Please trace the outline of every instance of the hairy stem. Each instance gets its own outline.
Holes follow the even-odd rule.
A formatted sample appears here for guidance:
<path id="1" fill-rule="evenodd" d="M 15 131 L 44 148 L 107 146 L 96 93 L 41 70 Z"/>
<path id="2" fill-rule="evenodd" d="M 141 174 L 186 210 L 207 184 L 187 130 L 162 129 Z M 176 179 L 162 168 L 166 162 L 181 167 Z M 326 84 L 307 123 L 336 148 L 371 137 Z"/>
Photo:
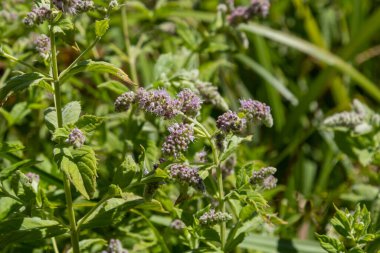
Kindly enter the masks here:
<path id="1" fill-rule="evenodd" d="M 51 49 L 52 55 L 51 60 L 51 64 L 53 77 L 54 95 L 55 107 L 57 115 L 57 123 L 59 128 L 63 127 L 62 108 L 61 101 L 61 97 L 59 77 L 57 59 L 57 53 L 55 40 L 55 36 L 52 27 L 50 31 Z M 71 191 L 69 178 L 64 174 L 63 175 L 64 189 L 65 193 L 67 209 L 70 223 L 71 241 L 72 245 L 73 253 L 80 253 L 79 246 L 79 239 L 78 232 L 76 224 L 75 215 L 73 207 Z"/>
<path id="2" fill-rule="evenodd" d="M 131 73 L 131 77 L 133 82 L 138 85 L 138 79 L 136 65 L 136 57 L 135 53 L 132 49 L 130 41 L 129 33 L 128 28 L 128 23 L 126 11 L 126 7 L 124 5 L 121 9 L 122 21 L 122 30 L 124 35 L 125 47 L 125 48 L 127 52 L 129 65 Z"/>
<path id="3" fill-rule="evenodd" d="M 211 135 L 205 127 L 199 122 L 197 120 L 187 116 L 185 114 L 181 113 L 182 116 L 200 128 L 204 133 L 204 134 L 209 141 L 211 146 L 213 157 L 214 164 L 216 168 L 217 179 L 218 193 L 219 209 L 221 212 L 225 212 L 225 200 L 224 196 L 223 179 L 222 174 L 219 157 L 218 150 L 214 140 L 213 139 Z M 224 249 L 226 241 L 226 223 L 222 222 L 220 225 L 221 248 Z"/>

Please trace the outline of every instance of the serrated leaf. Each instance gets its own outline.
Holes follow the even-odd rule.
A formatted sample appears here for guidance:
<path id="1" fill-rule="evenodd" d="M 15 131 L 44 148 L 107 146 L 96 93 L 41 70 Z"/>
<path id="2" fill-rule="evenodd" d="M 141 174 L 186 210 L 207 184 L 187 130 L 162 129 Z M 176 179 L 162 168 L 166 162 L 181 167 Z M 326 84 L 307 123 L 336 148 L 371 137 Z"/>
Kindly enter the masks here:
<path id="1" fill-rule="evenodd" d="M 95 153 L 89 146 L 83 146 L 79 149 L 71 150 L 67 148 L 56 149 L 55 153 L 55 157 L 60 168 L 66 175 L 70 181 L 74 186 L 86 199 L 91 199 L 95 191 L 96 186 L 96 182 L 97 170 Z"/>
<path id="2" fill-rule="evenodd" d="M 76 122 L 76 126 L 82 130 L 83 131 L 87 133 L 91 132 L 95 130 L 103 123 L 104 119 L 103 117 L 100 117 L 92 115 L 84 115 L 79 118 L 80 119 Z"/>
<path id="3" fill-rule="evenodd" d="M 28 73 L 19 75 L 12 78 L 5 82 L 5 84 L 0 90 L 0 105 L 4 103 L 7 97 L 13 92 L 18 92 L 23 90 L 29 87 L 30 85 L 35 84 L 43 80 L 44 76 L 42 74 L 35 72 L 31 72 L 33 73 Z"/>
<path id="4" fill-rule="evenodd" d="M 1 142 L 0 143 L 0 154 L 3 153 L 11 153 L 25 149 L 25 145 L 24 147 L 21 143 Z"/>
<path id="5" fill-rule="evenodd" d="M 64 35 L 68 32 L 74 29 L 74 25 L 71 20 L 70 18 L 66 17 L 67 18 L 63 18 L 59 19 L 58 23 L 53 27 L 53 32 L 56 34 L 64 34 Z"/>
<path id="6" fill-rule="evenodd" d="M 56 131 L 54 131 L 52 139 L 57 142 L 59 141 L 57 140 L 66 140 L 68 137 L 70 133 L 70 129 L 67 127 L 63 127 L 65 128 L 58 128 L 54 130 Z"/>
<path id="7" fill-rule="evenodd" d="M 56 111 L 54 107 L 48 107 L 44 112 L 44 117 L 47 128 L 51 131 L 54 131 L 57 127 L 58 129 L 58 124 L 57 115 Z"/>
<path id="8" fill-rule="evenodd" d="M 81 106 L 79 102 L 77 101 L 73 101 L 67 104 L 66 104 L 62 111 L 63 126 L 64 125 L 73 124 L 77 122 L 80 116 L 81 110 Z"/>
<path id="9" fill-rule="evenodd" d="M 117 168 L 113 178 L 113 184 L 114 184 L 118 185 L 121 189 L 126 187 L 131 183 L 133 179 L 136 174 L 140 169 L 138 165 L 134 160 L 131 155 L 127 155 L 123 163 Z"/>
<path id="10" fill-rule="evenodd" d="M 77 65 L 68 71 L 63 71 L 60 76 L 61 83 L 62 82 L 64 82 L 69 78 L 73 76 L 78 73 L 86 72 L 86 73 L 90 72 L 101 73 L 107 73 L 112 75 L 120 79 L 126 83 L 133 89 L 135 85 L 125 72 L 119 68 L 107 62 L 97 61 L 87 60 L 77 64 Z"/>
<path id="11" fill-rule="evenodd" d="M 0 248 L 3 248 L 11 243 L 20 242 L 36 241 L 64 234 L 64 233 L 68 232 L 68 229 L 61 225 L 56 221 L 48 220 L 43 220 L 37 217 L 30 218 L 26 217 L 24 218 L 16 218 L 7 220 L 0 223 Z"/>
<path id="12" fill-rule="evenodd" d="M 344 250 L 344 247 L 342 243 L 337 239 L 329 237 L 325 235 L 322 235 L 316 234 L 316 236 L 322 247 L 324 249 L 328 252 L 331 253 L 338 253 L 342 251 L 340 250 Z"/>
<path id="13" fill-rule="evenodd" d="M 84 220 L 80 220 L 81 228 L 90 228 L 106 226 L 112 225 L 117 223 L 121 221 L 125 213 L 129 209 L 134 207 L 144 202 L 143 198 L 133 194 L 129 194 L 124 196 L 124 198 L 113 198 L 109 199 L 100 205 Z"/>
<path id="14" fill-rule="evenodd" d="M 101 37 L 106 33 L 109 28 L 109 19 L 105 19 L 103 20 L 97 20 L 95 23 L 95 33 L 97 37 Z"/>
<path id="15" fill-rule="evenodd" d="M 30 204 L 35 202 L 36 200 L 37 193 L 37 189 L 34 188 L 31 181 L 30 182 L 29 178 L 20 171 L 17 171 L 12 179 L 12 181 L 11 185 L 13 190 L 20 199 L 26 203 Z"/>

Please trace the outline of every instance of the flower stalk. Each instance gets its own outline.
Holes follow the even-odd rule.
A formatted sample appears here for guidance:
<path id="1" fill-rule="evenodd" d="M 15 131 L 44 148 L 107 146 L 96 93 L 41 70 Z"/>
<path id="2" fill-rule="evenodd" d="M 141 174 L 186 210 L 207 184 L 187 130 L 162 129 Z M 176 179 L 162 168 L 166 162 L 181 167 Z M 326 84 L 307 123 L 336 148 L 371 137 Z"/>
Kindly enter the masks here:
<path id="1" fill-rule="evenodd" d="M 61 98 L 60 86 L 59 75 L 57 60 L 57 54 L 55 37 L 52 24 L 50 31 L 51 53 L 51 65 L 53 77 L 54 97 L 55 107 L 57 115 L 57 124 L 59 128 L 63 127 L 62 107 Z M 70 182 L 66 175 L 63 172 L 63 178 L 66 203 L 70 225 L 71 241 L 73 253 L 80 253 L 79 246 L 79 237 L 75 217 L 73 206 Z"/>

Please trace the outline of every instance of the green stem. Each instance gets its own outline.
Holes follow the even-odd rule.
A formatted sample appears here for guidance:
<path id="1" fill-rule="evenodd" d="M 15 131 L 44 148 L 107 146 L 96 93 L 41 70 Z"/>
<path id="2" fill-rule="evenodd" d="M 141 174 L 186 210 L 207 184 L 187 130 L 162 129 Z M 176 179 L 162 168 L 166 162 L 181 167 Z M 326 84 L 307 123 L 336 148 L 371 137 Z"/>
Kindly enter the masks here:
<path id="1" fill-rule="evenodd" d="M 217 180 L 218 191 L 219 209 L 221 212 L 225 212 L 225 200 L 224 195 L 223 180 L 218 151 L 217 147 L 214 140 L 213 140 L 211 135 L 205 127 L 199 122 L 195 119 L 189 117 L 184 114 L 181 113 L 182 116 L 197 126 L 202 130 L 209 141 L 211 146 L 213 157 L 214 163 L 216 168 Z M 220 226 L 221 248 L 224 249 L 226 241 L 226 223 L 224 222 L 220 224 Z"/>
<path id="2" fill-rule="evenodd" d="M 54 249 L 54 253 L 59 253 L 59 248 L 58 250 L 57 244 L 55 238 L 56 237 L 52 237 L 51 239 L 53 248 Z"/>
<path id="3" fill-rule="evenodd" d="M 138 78 L 136 66 L 136 56 L 131 46 L 128 28 L 128 22 L 127 17 L 126 8 L 124 5 L 121 9 L 122 21 L 122 29 L 124 36 L 125 46 L 126 52 L 127 50 L 128 59 L 132 77 L 132 81 L 136 84 L 138 85 Z"/>
<path id="4" fill-rule="evenodd" d="M 61 73 L 59 76 L 60 77 L 64 76 L 64 75 L 72 69 L 84 55 L 94 47 L 101 38 L 102 37 L 96 37 L 96 38 L 91 45 L 86 48 L 67 68 L 63 71 Z"/>
<path id="5" fill-rule="evenodd" d="M 89 212 L 87 212 L 85 216 L 84 216 L 79 220 L 77 226 L 78 230 L 78 232 L 80 228 L 83 223 L 84 222 L 85 222 L 90 215 L 102 204 L 109 199 L 113 197 L 114 196 L 106 196 L 94 206 L 92 208 Z"/>
<path id="6" fill-rule="evenodd" d="M 63 127 L 62 109 L 61 100 L 60 86 L 57 59 L 57 53 L 55 40 L 55 36 L 51 27 L 50 34 L 51 46 L 52 56 L 51 61 L 53 78 L 55 107 L 57 115 L 57 123 L 59 128 Z M 63 174 L 63 178 L 65 195 L 70 225 L 71 237 L 71 241 L 72 245 L 73 253 L 80 253 L 79 246 L 79 239 L 78 232 L 75 219 L 75 215 L 73 207 L 71 191 L 70 184 L 69 180 L 65 174 Z"/>

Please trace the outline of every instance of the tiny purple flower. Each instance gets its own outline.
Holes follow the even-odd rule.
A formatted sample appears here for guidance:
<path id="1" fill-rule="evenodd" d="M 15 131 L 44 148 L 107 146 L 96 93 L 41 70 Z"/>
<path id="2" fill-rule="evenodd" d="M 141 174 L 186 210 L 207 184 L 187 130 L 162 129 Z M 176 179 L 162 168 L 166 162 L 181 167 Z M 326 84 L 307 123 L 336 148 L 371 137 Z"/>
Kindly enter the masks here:
<path id="1" fill-rule="evenodd" d="M 115 110 L 119 112 L 126 111 L 129 109 L 130 105 L 134 103 L 135 102 L 135 98 L 136 96 L 134 92 L 125 92 L 116 99 L 114 104 L 115 108 Z"/>
<path id="2" fill-rule="evenodd" d="M 219 212 L 221 211 L 216 212 L 214 209 L 211 209 L 211 210 L 203 214 L 199 219 L 200 224 L 204 226 L 212 226 L 219 223 L 226 222 L 232 219 L 232 216 L 229 214 L 225 212 Z"/>
<path id="3" fill-rule="evenodd" d="M 257 171 L 254 171 L 251 178 L 250 179 L 250 183 L 256 185 L 261 186 L 265 189 L 271 189 L 275 187 L 277 182 L 277 179 L 272 175 L 276 173 L 277 169 L 273 167 L 264 167 Z"/>
<path id="4" fill-rule="evenodd" d="M 178 114 L 180 107 L 180 103 L 176 100 L 171 98 L 167 91 L 162 89 L 151 91 L 147 91 L 141 87 L 137 92 L 136 97 L 139 104 L 140 108 L 157 116 L 165 117 L 163 118 L 168 119 L 172 118 Z"/>
<path id="5" fill-rule="evenodd" d="M 183 221 L 179 219 L 174 219 L 176 220 L 173 220 L 170 226 L 173 229 L 178 231 L 182 231 L 186 226 Z"/>
<path id="6" fill-rule="evenodd" d="M 205 189 L 202 178 L 200 177 L 198 173 L 198 169 L 196 168 L 189 167 L 188 165 L 182 164 L 172 164 L 170 168 L 170 174 L 172 178 L 176 179 L 181 183 L 186 183 L 201 191 L 204 191 Z"/>
<path id="7" fill-rule="evenodd" d="M 268 127 L 272 127 L 273 125 L 273 119 L 271 113 L 271 108 L 264 103 L 260 102 L 256 100 L 249 99 L 245 100 L 243 98 L 240 102 L 241 106 L 239 110 L 240 112 L 244 113 L 244 114 L 248 121 L 251 121 L 261 123 Z"/>
<path id="8" fill-rule="evenodd" d="M 188 124 L 180 123 L 175 123 L 168 128 L 170 134 L 166 137 L 165 141 L 162 146 L 162 152 L 167 155 L 172 155 L 176 158 L 180 157 L 180 153 L 187 150 L 190 143 L 190 142 L 194 141 L 194 131 L 192 126 Z"/>
<path id="9" fill-rule="evenodd" d="M 36 49 L 43 58 L 47 58 L 49 55 L 51 49 L 50 44 L 50 38 L 47 36 L 43 34 L 39 36 L 34 40 L 34 44 Z"/>
<path id="10" fill-rule="evenodd" d="M 35 6 L 31 9 L 33 10 L 27 14 L 23 21 L 26 25 L 30 26 L 42 24 L 44 21 L 50 19 L 51 15 L 51 10 L 45 6 L 42 6 L 40 7 Z"/>
<path id="11" fill-rule="evenodd" d="M 66 142 L 74 146 L 74 148 L 79 148 L 84 144 L 85 140 L 85 136 L 81 130 L 77 128 L 74 128 L 69 135 L 68 139 L 66 139 Z"/>
<path id="12" fill-rule="evenodd" d="M 238 133 L 242 132 L 245 128 L 246 127 L 246 123 L 245 119 L 240 118 L 236 113 L 229 110 L 223 114 L 219 116 L 216 122 L 218 128 L 222 131 L 226 133 L 232 132 L 234 133 Z"/>
<path id="13" fill-rule="evenodd" d="M 181 104 L 181 111 L 185 114 L 192 116 L 196 115 L 199 111 L 201 107 L 202 102 L 200 98 L 193 92 L 189 89 L 185 89 L 180 92 L 177 95 L 179 103 Z"/>

